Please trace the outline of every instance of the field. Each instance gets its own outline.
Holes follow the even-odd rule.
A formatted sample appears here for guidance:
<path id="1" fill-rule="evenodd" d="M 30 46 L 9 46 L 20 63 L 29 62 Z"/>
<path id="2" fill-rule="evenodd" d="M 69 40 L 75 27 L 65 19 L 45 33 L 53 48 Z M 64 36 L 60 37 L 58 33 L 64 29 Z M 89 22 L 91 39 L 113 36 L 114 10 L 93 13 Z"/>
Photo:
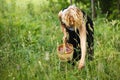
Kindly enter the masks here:
<path id="1" fill-rule="evenodd" d="M 58 16 L 57 16 L 59 9 L 54 12 L 50 8 L 47 1 L 45 0 L 39 2 L 39 0 L 32 0 L 32 2 L 29 1 L 31 0 L 21 0 L 21 2 L 18 0 L 13 1 L 12 3 L 11 0 L 7 0 L 6 5 L 4 5 L 0 6 L 0 10 L 4 12 L 0 12 L 0 80 L 120 80 L 120 26 L 120 21 L 118 20 L 110 20 L 110 21 L 105 18 L 101 16 L 98 16 L 94 21 L 94 41 L 95 45 L 94 46 L 95 50 L 94 53 L 95 53 L 93 61 L 88 61 L 86 58 L 86 65 L 84 69 L 79 71 L 77 68 L 77 64 L 74 68 L 71 64 L 66 63 L 62 63 L 58 58 L 56 49 L 58 45 L 62 43 L 62 38 L 63 34 L 60 29 L 60 24 L 58 20 Z"/>

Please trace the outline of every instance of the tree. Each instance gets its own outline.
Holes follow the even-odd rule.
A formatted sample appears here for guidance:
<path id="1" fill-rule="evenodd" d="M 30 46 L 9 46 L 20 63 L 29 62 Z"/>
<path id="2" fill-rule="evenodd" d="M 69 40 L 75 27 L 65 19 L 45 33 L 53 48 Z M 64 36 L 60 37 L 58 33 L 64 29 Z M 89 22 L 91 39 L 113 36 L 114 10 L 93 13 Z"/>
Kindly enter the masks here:
<path id="1" fill-rule="evenodd" d="M 120 0 L 118 0 L 118 5 L 117 3 L 118 10 L 118 14 L 120 14 Z"/>
<path id="2" fill-rule="evenodd" d="M 72 0 L 70 0 L 70 4 L 72 5 Z"/>
<path id="3" fill-rule="evenodd" d="M 92 14 L 92 18 L 93 20 L 96 16 L 95 5 L 95 1 L 93 0 L 91 0 L 91 4 Z"/>
<path id="4" fill-rule="evenodd" d="M 110 19 L 114 19 L 118 18 L 119 20 L 120 16 L 120 0 L 115 1 L 113 0 L 99 0 L 100 4 L 100 9 L 101 7 L 102 14 L 107 14 L 107 17 Z"/>

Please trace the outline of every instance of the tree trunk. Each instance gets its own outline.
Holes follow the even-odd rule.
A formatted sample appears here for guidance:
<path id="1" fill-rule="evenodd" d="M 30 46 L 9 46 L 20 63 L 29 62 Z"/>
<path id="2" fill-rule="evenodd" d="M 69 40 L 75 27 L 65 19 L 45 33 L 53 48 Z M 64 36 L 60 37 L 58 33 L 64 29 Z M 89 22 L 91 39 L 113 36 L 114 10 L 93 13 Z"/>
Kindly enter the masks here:
<path id="1" fill-rule="evenodd" d="M 72 5 L 72 0 L 70 0 L 70 5 Z"/>
<path id="2" fill-rule="evenodd" d="M 118 14 L 120 14 L 120 0 L 118 0 Z"/>
<path id="3" fill-rule="evenodd" d="M 91 4 L 92 14 L 92 18 L 93 20 L 96 16 L 95 9 L 95 1 L 93 0 L 91 0 Z"/>

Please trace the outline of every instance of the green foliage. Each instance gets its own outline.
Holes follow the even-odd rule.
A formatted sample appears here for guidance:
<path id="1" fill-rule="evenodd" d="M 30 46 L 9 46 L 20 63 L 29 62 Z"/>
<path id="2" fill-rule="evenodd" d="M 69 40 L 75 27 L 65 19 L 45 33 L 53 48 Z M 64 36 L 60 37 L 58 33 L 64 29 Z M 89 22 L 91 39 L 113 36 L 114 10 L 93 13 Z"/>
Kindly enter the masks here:
<path id="1" fill-rule="evenodd" d="M 119 19 L 120 17 L 120 8 L 119 10 L 120 6 L 120 1 L 119 0 L 113 1 L 115 0 L 99 0 L 101 9 L 103 14 L 107 14 L 109 20 L 110 19 Z"/>
<path id="2" fill-rule="evenodd" d="M 29 14 L 34 17 L 34 5 L 32 3 L 28 3 L 27 5 L 27 9 Z"/>
<path id="3" fill-rule="evenodd" d="M 29 1 L 25 0 L 22 2 L 18 0 L 9 0 L 8 2 L 4 0 L 0 0 L 0 80 L 57 80 L 110 80 L 119 80 L 120 78 L 119 74 L 120 72 L 120 66 L 119 68 L 120 60 L 120 21 L 118 20 L 114 20 L 108 21 L 107 19 L 103 18 L 99 15 L 94 22 L 95 34 L 95 41 L 94 39 L 95 44 L 94 49 L 95 47 L 95 59 L 91 62 L 86 59 L 86 66 L 83 70 L 79 71 L 78 72 L 77 65 L 74 68 L 71 64 L 65 63 L 60 62 L 57 56 L 57 54 L 56 49 L 58 45 L 62 43 L 62 37 L 63 35 L 60 29 L 60 26 L 57 15 L 60 8 L 58 9 L 55 7 L 49 7 L 49 2 L 45 0 L 41 0 L 39 4 L 38 5 L 39 0 L 33 1 L 35 0 Z M 56 5 L 61 6 L 61 3 Z M 52 12 L 54 8 L 55 12 Z"/>
<path id="4" fill-rule="evenodd" d="M 50 7 L 52 12 L 58 12 L 60 10 L 65 8 L 70 5 L 70 1 L 69 3 L 68 0 L 49 0 L 49 7 Z M 58 9 L 55 9 L 56 8 Z"/>

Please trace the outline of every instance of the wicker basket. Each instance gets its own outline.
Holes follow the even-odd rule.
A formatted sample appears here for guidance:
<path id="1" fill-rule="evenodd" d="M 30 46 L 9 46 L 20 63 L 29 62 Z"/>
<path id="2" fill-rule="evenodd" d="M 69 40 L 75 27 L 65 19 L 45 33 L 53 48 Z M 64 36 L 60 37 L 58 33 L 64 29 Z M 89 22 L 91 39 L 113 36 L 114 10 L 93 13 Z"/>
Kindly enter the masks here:
<path id="1" fill-rule="evenodd" d="M 62 44 L 58 46 L 57 51 L 58 56 L 60 60 L 64 62 L 72 60 L 73 56 L 73 51 L 74 53 L 73 46 L 74 45 L 67 43 L 66 45 Z M 65 51 L 64 49 L 65 46 Z"/>

